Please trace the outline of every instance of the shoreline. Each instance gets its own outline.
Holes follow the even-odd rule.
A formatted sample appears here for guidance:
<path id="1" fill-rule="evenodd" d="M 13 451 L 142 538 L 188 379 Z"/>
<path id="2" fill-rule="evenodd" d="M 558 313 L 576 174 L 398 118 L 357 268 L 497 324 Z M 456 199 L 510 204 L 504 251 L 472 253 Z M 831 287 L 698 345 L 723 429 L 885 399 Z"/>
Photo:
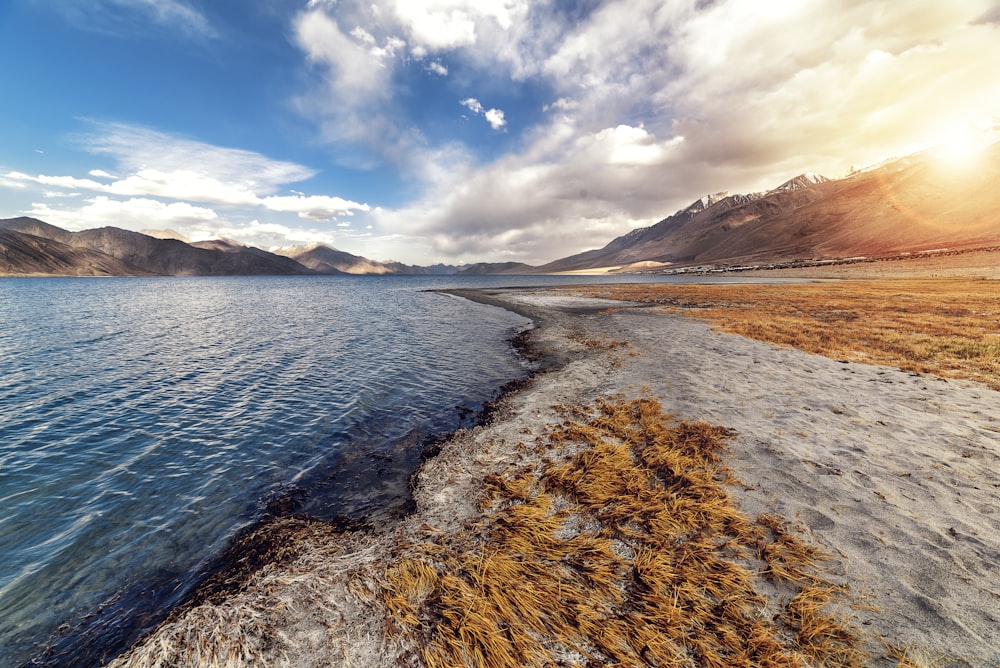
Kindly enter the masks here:
<path id="1" fill-rule="evenodd" d="M 254 588 L 258 579 L 277 569 L 288 566 L 296 559 L 314 552 L 322 552 L 335 562 L 353 552 L 370 555 L 383 537 L 401 522 L 411 521 L 421 513 L 417 511 L 400 514 L 389 526 L 383 525 L 375 532 L 372 527 L 348 523 L 334 524 L 296 515 L 271 515 L 243 531 L 220 558 L 224 565 L 214 570 L 148 634 L 105 665 L 149 665 L 143 658 L 133 658 L 137 651 L 155 642 L 154 637 L 177 625 L 187 625 L 190 617 L 199 617 L 199 607 L 226 605 L 227 598 Z M 540 344 L 537 339 L 554 318 L 550 309 L 526 303 L 513 302 L 497 295 L 520 292 L 523 288 L 480 289 L 476 288 L 453 288 L 434 291 L 509 310 L 532 320 L 534 326 L 514 336 L 510 343 L 521 356 L 537 366 L 529 376 L 504 385 L 496 399 L 485 404 L 477 422 L 471 429 L 461 428 L 444 439 L 424 446 L 420 455 L 423 461 L 410 476 L 410 493 L 413 500 L 426 493 L 422 479 L 427 469 L 452 461 L 455 444 L 491 430 L 491 425 L 504 424 L 510 417 L 512 397 L 534 392 L 533 386 L 540 377 L 558 371 L 578 355 L 568 353 L 559 346 Z M 595 306 L 581 306 L 574 309 L 575 315 L 598 312 L 610 306 L 611 301 Z M 588 352 L 586 346 L 578 345 L 576 353 Z"/>
<path id="2" fill-rule="evenodd" d="M 277 665 L 390 665 L 416 651 L 385 635 L 386 615 L 355 574 L 388 558 L 395 546 L 426 540 L 429 534 L 456 532 L 480 511 L 475 503 L 485 478 L 524 464 L 526 454 L 520 446 L 562 419 L 558 406 L 585 406 L 613 394 L 659 396 L 666 412 L 735 429 L 737 435 L 725 458 L 743 484 L 732 491 L 749 512 L 775 511 L 800 527 L 809 539 L 838 556 L 836 574 L 873 609 L 856 612 L 875 665 L 895 665 L 876 637 L 948 666 L 990 665 L 1000 661 L 1000 593 L 988 589 L 1000 565 L 991 560 L 1000 552 L 992 472 L 1000 466 L 1000 425 L 991 421 L 996 395 L 981 384 L 916 376 L 886 367 L 848 364 L 712 331 L 709 325 L 681 316 L 660 314 L 625 303 L 561 296 L 551 290 L 519 288 L 447 291 L 517 312 L 539 323 L 529 336 L 547 371 L 536 373 L 525 387 L 502 397 L 492 422 L 455 433 L 411 478 L 417 511 L 383 534 L 333 533 L 329 527 L 288 519 L 289 540 L 284 553 L 246 576 L 228 596 L 196 606 L 159 627 L 148 639 L 110 665 L 148 666 L 170 638 L 179 666 L 239 650 Z"/>
<path id="3" fill-rule="evenodd" d="M 503 401 L 505 395 L 523 386 L 535 371 L 488 390 L 496 396 L 477 405 L 471 401 L 456 406 L 457 415 L 451 429 L 435 431 L 428 425 L 419 426 L 397 440 L 384 442 L 382 447 L 341 453 L 318 463 L 295 480 L 288 480 L 257 501 L 257 512 L 249 522 L 235 531 L 220 551 L 206 554 L 192 575 L 165 570 L 134 581 L 128 588 L 113 593 L 96 607 L 68 618 L 54 635 L 38 641 L 32 654 L 19 666 L 107 665 L 158 628 L 204 604 L 218 603 L 234 592 L 239 592 L 258 571 L 285 563 L 297 555 L 304 536 L 319 534 L 324 536 L 385 531 L 411 513 L 414 507 L 411 483 L 416 470 L 458 432 L 485 424 Z M 509 337 L 506 343 L 521 356 L 530 327 Z M 378 483 L 379 491 L 362 489 L 365 478 Z"/>

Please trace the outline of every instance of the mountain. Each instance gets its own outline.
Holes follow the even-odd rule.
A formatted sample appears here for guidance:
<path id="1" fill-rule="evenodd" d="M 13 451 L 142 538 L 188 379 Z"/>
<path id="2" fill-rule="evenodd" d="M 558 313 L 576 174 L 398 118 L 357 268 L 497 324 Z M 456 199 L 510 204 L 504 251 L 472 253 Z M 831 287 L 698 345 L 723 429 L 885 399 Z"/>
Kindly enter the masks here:
<path id="1" fill-rule="evenodd" d="M 318 273 L 325 274 L 338 274 L 391 273 L 383 267 L 378 266 L 368 259 L 335 249 L 322 243 L 316 243 L 303 246 L 298 246 L 278 249 L 277 253 L 292 259 Z M 371 273 L 372 268 L 377 271 Z"/>
<path id="2" fill-rule="evenodd" d="M 148 230 L 148 234 L 110 227 L 71 232 L 33 218 L 22 217 L 0 220 L 0 230 L 6 232 L 0 242 L 0 275 L 171 275 L 178 276 L 361 274 L 401 274 L 412 275 L 455 274 L 460 267 L 441 264 L 426 267 L 406 265 L 398 262 L 377 262 L 320 244 L 285 249 L 274 253 L 227 239 L 190 242 L 173 230 Z"/>
<path id="3" fill-rule="evenodd" d="M 832 180 L 812 172 L 807 172 L 794 178 L 771 190 L 766 194 L 771 194 L 781 192 L 789 192 L 806 188 L 819 184 L 828 182 Z"/>
<path id="4" fill-rule="evenodd" d="M 174 239 L 188 243 L 192 243 L 190 238 L 172 229 L 144 229 L 139 231 L 141 233 L 159 239 Z"/>
<path id="5" fill-rule="evenodd" d="M 769 191 L 738 196 L 722 193 L 702 198 L 653 226 L 636 229 L 600 248 L 558 260 L 538 268 L 542 272 L 576 271 L 650 263 L 686 266 L 709 264 L 762 263 L 793 259 L 873 257 L 943 248 L 957 249 L 1000 244 L 1000 157 L 1000 143 L 994 144 L 978 157 L 977 168 L 949 165 L 928 151 L 835 181 L 811 173 L 803 174 Z"/>
<path id="6" fill-rule="evenodd" d="M 239 255 L 239 262 L 249 269 L 258 268 L 261 273 L 274 274 L 282 273 L 291 275 L 316 272 L 302 270 L 308 269 L 293 259 L 251 246 L 247 246 L 233 240 L 225 238 L 188 243 L 189 245 L 197 248 L 231 254 Z"/>
<path id="7" fill-rule="evenodd" d="M 112 227 L 105 227 L 73 233 L 70 245 L 97 250 L 157 274 L 178 276 L 189 275 L 211 276 L 216 275 L 283 275 L 312 273 L 300 265 L 287 262 L 287 257 L 276 261 L 248 251 L 230 252 L 199 248 L 174 239 L 158 239 L 139 233 Z"/>
<path id="8" fill-rule="evenodd" d="M 420 275 L 455 274 L 459 268 L 449 265 L 439 264 L 428 267 L 409 265 L 397 262 L 379 262 L 336 249 L 321 243 L 314 243 L 303 246 L 297 246 L 278 249 L 278 253 L 294 260 L 318 273 L 327 274 L 349 274 L 382 275 L 387 274 Z"/>
<path id="9" fill-rule="evenodd" d="M 461 275 L 481 275 L 504 274 L 527 274 L 536 272 L 536 268 L 528 264 L 515 262 L 508 262 L 504 263 L 476 263 L 460 269 L 457 273 Z"/>
<path id="10" fill-rule="evenodd" d="M 54 240 L 66 244 L 71 240 L 73 233 L 58 227 L 30 217 L 17 217 L 19 218 L 4 219 L 0 220 L 0 229 L 5 229 L 28 234 L 38 237 Z"/>
<path id="11" fill-rule="evenodd" d="M 148 272 L 99 252 L 74 247 L 58 241 L 10 229 L 0 228 L 0 275 L 52 275 L 75 276 L 103 276 L 148 275 Z"/>
<path id="12" fill-rule="evenodd" d="M 88 266 L 99 275 L 192 275 L 209 276 L 232 275 L 296 275 L 314 273 L 307 268 L 289 259 L 260 250 L 231 244 L 224 250 L 217 248 L 199 248 L 175 239 L 157 239 L 144 234 L 112 227 L 70 232 L 32 218 L 0 219 L 0 229 L 35 238 L 29 239 L 7 235 L 7 258 L 13 253 L 18 261 L 3 273 L 41 273 L 57 275 L 89 275 Z M 62 246 L 89 252 L 85 255 L 68 256 Z"/>
<path id="13" fill-rule="evenodd" d="M 415 270 L 420 270 L 413 273 L 422 273 L 426 275 L 454 275 L 461 271 L 464 265 L 460 266 L 442 263 L 436 263 L 436 264 L 424 266 L 410 266 Z"/>

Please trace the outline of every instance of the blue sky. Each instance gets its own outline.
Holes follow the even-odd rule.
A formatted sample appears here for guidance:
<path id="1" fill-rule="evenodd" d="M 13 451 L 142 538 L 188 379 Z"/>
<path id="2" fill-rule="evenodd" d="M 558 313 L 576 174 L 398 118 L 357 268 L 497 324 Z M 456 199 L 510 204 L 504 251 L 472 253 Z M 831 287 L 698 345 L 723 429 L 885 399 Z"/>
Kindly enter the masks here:
<path id="1" fill-rule="evenodd" d="M 1000 6 L 983 0 L 881 2 L 873 0 L 648 0 L 527 2 L 523 0 L 268 0 L 4 0 L 0 10 L 0 217 L 30 215 L 74 231 L 108 224 L 135 230 L 172 229 L 195 240 L 222 236 L 268 248 L 319 241 L 374 259 L 419 263 L 517 260 L 537 264 L 605 244 L 614 237 L 663 218 L 708 192 L 765 190 L 807 170 L 838 176 L 853 168 L 936 144 L 959 146 L 993 137 L 1000 113 Z"/>

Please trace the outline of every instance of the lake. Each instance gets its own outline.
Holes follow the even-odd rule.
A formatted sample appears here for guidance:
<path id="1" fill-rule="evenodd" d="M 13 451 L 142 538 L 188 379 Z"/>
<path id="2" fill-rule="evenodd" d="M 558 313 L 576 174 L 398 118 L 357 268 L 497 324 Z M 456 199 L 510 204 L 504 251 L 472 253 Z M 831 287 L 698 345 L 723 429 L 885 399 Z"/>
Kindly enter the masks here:
<path id="1" fill-rule="evenodd" d="M 656 280 L 652 278 L 478 277 L 33 278 L 0 281 L 0 666 L 17 666 L 34 659 L 48 665 L 87 664 L 120 650 L 187 594 L 233 537 L 275 507 L 316 517 L 381 522 L 404 511 L 408 504 L 407 480 L 429 440 L 473 423 L 484 402 L 495 398 L 503 385 L 532 371 L 510 346 L 509 339 L 531 323 L 514 313 L 427 290 L 439 288 Z M 50 657 L 38 657 L 39 647 L 55 638 Z"/>

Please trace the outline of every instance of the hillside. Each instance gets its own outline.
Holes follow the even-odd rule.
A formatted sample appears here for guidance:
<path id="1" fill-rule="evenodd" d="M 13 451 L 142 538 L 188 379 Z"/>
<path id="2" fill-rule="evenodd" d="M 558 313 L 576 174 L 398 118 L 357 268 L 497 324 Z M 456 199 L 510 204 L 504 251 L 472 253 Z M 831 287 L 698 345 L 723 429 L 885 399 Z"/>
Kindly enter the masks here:
<path id="1" fill-rule="evenodd" d="M 830 180 L 811 174 L 801 175 L 770 191 L 737 196 L 722 193 L 701 199 L 651 227 L 637 229 L 610 242 L 605 247 L 557 260 L 538 269 L 545 272 L 577 271 L 650 262 L 679 266 L 730 263 L 757 263 L 797 259 L 879 256 L 944 248 L 968 248 L 1000 243 L 1000 189 L 995 188 L 1000 176 L 1000 144 L 995 144 L 966 169 L 940 160 L 931 153 L 918 154 L 843 179 Z"/>
<path id="2" fill-rule="evenodd" d="M 200 248 L 175 239 L 157 239 L 144 234 L 112 227 L 70 232 L 35 219 L 22 218 L 0 220 L 0 229 L 14 234 L 5 235 L 0 253 L 4 260 L 0 273 L 11 275 L 36 274 L 59 275 L 173 275 L 178 276 L 265 275 L 296 275 L 313 273 L 307 268 L 289 259 L 260 250 L 231 244 L 224 248 Z M 66 248 L 76 250 L 76 254 L 70 253 Z"/>
<path id="3" fill-rule="evenodd" d="M 0 228 L 0 275 L 15 275 L 108 276 L 147 275 L 148 272 L 102 253 L 71 246 L 61 242 L 14 230 Z"/>
<path id="4" fill-rule="evenodd" d="M 537 271 L 535 267 L 524 263 L 514 262 L 507 262 L 505 263 L 478 263 L 467 266 L 457 272 L 459 275 L 481 275 L 504 274 L 523 274 L 534 273 Z"/>
<path id="5" fill-rule="evenodd" d="M 292 259 L 316 272 L 326 274 L 383 275 L 387 274 L 422 275 L 453 274 L 459 268 L 449 265 L 439 264 L 428 267 L 409 265 L 398 262 L 379 262 L 336 249 L 321 243 L 279 249 L 277 252 Z"/>

